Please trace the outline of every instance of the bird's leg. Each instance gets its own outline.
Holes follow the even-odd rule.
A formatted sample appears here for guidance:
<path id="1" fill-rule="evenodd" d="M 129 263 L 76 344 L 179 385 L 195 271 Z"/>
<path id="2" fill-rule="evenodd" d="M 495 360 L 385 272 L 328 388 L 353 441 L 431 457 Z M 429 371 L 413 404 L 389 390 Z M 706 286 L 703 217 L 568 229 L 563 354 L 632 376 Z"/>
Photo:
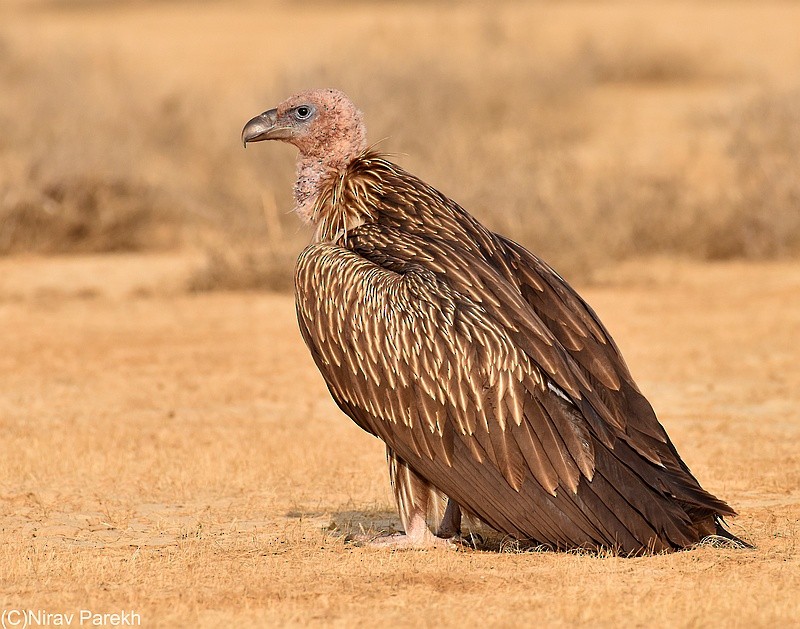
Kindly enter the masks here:
<path id="1" fill-rule="evenodd" d="M 453 549 L 457 548 L 456 544 L 449 539 L 443 539 L 432 534 L 428 527 L 424 511 L 415 508 L 411 513 L 407 514 L 409 519 L 408 523 L 405 527 L 405 532 L 379 536 L 366 542 L 368 546 L 398 549 L 417 549 L 438 548 Z"/>
<path id="2" fill-rule="evenodd" d="M 462 535 L 462 511 L 460 505 L 449 496 L 446 509 L 436 532 L 436 536 L 475 549 L 482 547 L 484 543 L 483 537 L 475 532 L 470 531 L 466 536 Z"/>
<path id="3" fill-rule="evenodd" d="M 446 509 L 442 519 L 436 532 L 437 537 L 444 538 L 453 538 L 461 535 L 461 507 L 453 500 L 448 498 Z"/>
<path id="4" fill-rule="evenodd" d="M 431 548 L 435 547 L 454 548 L 455 546 L 451 540 L 438 537 L 432 534 L 427 525 L 426 516 L 433 488 L 429 483 L 415 472 L 391 450 L 387 448 L 387 456 L 391 481 L 398 507 L 399 513 L 405 533 L 381 536 L 366 542 L 372 546 L 394 548 Z"/>
<path id="5" fill-rule="evenodd" d="M 432 488 L 429 483 L 408 466 L 406 462 L 395 454 L 391 449 L 387 447 L 387 457 L 390 480 L 395 497 L 400 517 L 404 530 L 410 531 L 415 516 L 420 514 L 424 521 L 426 517 Z"/>

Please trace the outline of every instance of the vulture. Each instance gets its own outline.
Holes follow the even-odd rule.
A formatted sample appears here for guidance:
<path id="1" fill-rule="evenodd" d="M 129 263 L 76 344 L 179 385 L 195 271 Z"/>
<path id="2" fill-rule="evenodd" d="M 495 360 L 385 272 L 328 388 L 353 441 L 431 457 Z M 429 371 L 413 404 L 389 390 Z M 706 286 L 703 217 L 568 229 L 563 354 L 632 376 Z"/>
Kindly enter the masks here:
<path id="1" fill-rule="evenodd" d="M 521 245 L 486 228 L 456 202 L 367 146 L 363 115 L 344 93 L 330 88 L 302 92 L 248 121 L 241 134 L 244 143 L 278 139 L 299 148 L 294 195 L 297 215 L 313 228 L 313 241 L 298 257 L 295 275 L 297 320 L 304 340 L 336 403 L 357 425 L 386 443 L 390 477 L 404 532 L 373 539 L 373 544 L 394 548 L 451 547 L 460 536 L 462 511 L 507 536 L 556 550 L 605 548 L 626 556 L 680 550 L 713 535 L 744 544 L 722 526 L 722 517 L 736 515 L 728 504 L 700 487 L 632 378 L 616 344 L 593 310 L 553 268 Z M 435 500 L 447 501 L 443 516 L 432 532 L 426 514 Z"/>

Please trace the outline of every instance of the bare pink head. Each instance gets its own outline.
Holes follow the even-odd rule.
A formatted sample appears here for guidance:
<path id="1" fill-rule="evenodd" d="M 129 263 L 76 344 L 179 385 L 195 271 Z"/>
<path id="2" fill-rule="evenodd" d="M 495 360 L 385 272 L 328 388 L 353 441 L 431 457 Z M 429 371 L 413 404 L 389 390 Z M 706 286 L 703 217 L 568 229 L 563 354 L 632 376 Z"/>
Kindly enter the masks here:
<path id="1" fill-rule="evenodd" d="M 362 114 L 343 92 L 333 89 L 316 89 L 294 95 L 276 107 L 250 120 L 244 128 L 242 135 L 243 143 L 274 139 L 291 143 L 299 149 L 301 158 L 305 157 L 320 160 L 328 168 L 341 169 L 366 149 L 366 132 Z"/>
<path id="2" fill-rule="evenodd" d="M 253 118 L 243 127 L 242 138 L 244 143 L 268 140 L 280 140 L 291 143 L 299 149 L 297 165 L 297 179 L 294 186 L 295 209 L 303 221 L 313 223 L 321 218 L 314 212 L 314 204 L 326 184 L 336 173 L 341 172 L 366 149 L 366 132 L 362 114 L 343 92 L 333 89 L 316 89 L 294 95 L 276 107 Z"/>

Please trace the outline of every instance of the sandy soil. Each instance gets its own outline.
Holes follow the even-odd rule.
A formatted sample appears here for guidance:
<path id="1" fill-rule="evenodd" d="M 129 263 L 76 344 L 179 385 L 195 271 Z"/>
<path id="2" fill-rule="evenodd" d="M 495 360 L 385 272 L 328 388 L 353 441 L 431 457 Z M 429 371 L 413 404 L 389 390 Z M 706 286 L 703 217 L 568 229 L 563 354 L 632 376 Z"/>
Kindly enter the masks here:
<path id="1" fill-rule="evenodd" d="M 136 610 L 146 626 L 354 625 L 443 626 L 617 626 L 791 626 L 800 624 L 800 455 L 800 362 L 800 269 L 795 265 L 702 265 L 664 261 L 632 264 L 607 276 L 603 284 L 583 291 L 614 333 L 632 369 L 686 461 L 708 489 L 728 500 L 742 514 L 731 523 L 734 531 L 756 544 L 756 551 L 702 548 L 671 555 L 632 559 L 551 553 L 439 552 L 389 552 L 350 547 L 341 538 L 343 532 L 397 527 L 380 443 L 359 430 L 335 408 L 300 339 L 290 297 L 253 293 L 188 294 L 172 290 L 188 267 L 176 257 L 6 258 L 0 267 L 0 583 L 0 607 L 42 609 L 54 612 Z"/>

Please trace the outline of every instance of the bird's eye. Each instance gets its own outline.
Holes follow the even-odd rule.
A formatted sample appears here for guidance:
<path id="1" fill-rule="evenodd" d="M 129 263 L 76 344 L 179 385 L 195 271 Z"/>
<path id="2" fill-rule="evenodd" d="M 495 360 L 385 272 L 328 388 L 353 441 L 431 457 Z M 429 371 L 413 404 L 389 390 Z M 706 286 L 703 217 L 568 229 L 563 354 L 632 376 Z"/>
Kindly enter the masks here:
<path id="1" fill-rule="evenodd" d="M 301 105 L 295 109 L 295 115 L 298 120 L 305 120 L 311 117 L 313 111 L 311 107 L 306 105 Z"/>

